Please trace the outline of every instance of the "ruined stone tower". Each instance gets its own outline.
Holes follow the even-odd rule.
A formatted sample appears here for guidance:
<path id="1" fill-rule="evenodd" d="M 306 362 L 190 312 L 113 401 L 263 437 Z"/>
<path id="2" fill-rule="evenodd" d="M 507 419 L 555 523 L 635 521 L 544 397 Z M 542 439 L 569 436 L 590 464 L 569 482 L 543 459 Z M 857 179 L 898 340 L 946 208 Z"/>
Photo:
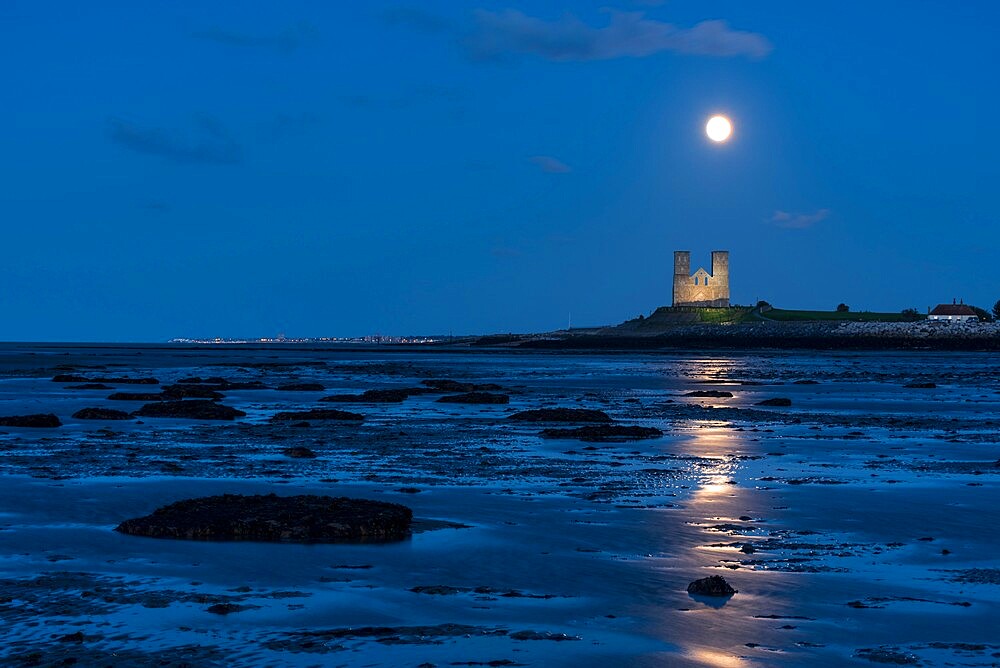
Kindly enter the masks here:
<path id="1" fill-rule="evenodd" d="M 730 303 L 729 274 L 729 251 L 712 251 L 712 269 L 711 274 L 701 267 L 692 274 L 690 270 L 690 251 L 674 251 L 673 306 L 728 307 Z"/>

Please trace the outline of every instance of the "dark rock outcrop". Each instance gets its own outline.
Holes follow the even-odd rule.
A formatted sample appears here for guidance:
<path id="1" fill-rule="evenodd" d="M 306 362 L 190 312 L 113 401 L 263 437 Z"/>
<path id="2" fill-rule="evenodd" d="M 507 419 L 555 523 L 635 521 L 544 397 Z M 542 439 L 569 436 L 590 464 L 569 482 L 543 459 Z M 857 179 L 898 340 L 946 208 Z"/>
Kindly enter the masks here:
<path id="1" fill-rule="evenodd" d="M 440 392 L 466 393 L 475 392 L 489 392 L 503 390 L 501 386 L 491 383 L 480 384 L 460 382 L 450 379 L 429 379 L 421 381 L 423 385 L 432 390 Z"/>
<path id="2" fill-rule="evenodd" d="M 505 404 L 509 403 L 509 396 L 504 394 L 476 391 L 455 395 L 448 395 L 440 397 L 437 401 L 447 403 L 476 404 Z"/>
<path id="3" fill-rule="evenodd" d="M 108 400 L 119 401 L 160 401 L 166 398 L 162 393 L 123 392 L 117 392 L 107 397 Z"/>
<path id="4" fill-rule="evenodd" d="M 68 386 L 64 389 L 87 390 L 109 390 L 114 388 L 108 385 L 101 383 L 83 383 L 85 384 L 74 385 Z"/>
<path id="5" fill-rule="evenodd" d="M 791 399 L 782 397 L 775 397 L 758 402 L 755 404 L 759 406 L 782 407 L 788 407 L 792 405 Z"/>
<path id="6" fill-rule="evenodd" d="M 232 420 L 238 417 L 244 417 L 246 413 L 237 409 L 223 405 L 211 400 L 195 399 L 191 400 L 167 401 L 146 404 L 132 414 L 143 417 L 166 418 L 179 418 L 205 420 Z"/>
<path id="7" fill-rule="evenodd" d="M 60 427 L 62 424 L 57 415 L 51 414 L 35 414 L 16 416 L 8 416 L 0 417 L 0 427 L 46 428 L 51 428 Z"/>
<path id="8" fill-rule="evenodd" d="M 228 602 L 218 603 L 212 605 L 206 609 L 206 612 L 219 615 L 226 615 L 243 611 L 257 607 L 255 606 L 244 605 Z"/>
<path id="9" fill-rule="evenodd" d="M 176 382 L 180 385 L 200 385 L 209 389 L 217 391 L 236 390 L 250 390 L 269 389 L 267 385 L 259 381 L 231 381 L 222 377 L 209 377 L 205 378 L 194 376 L 196 377 L 185 377 Z"/>
<path id="10" fill-rule="evenodd" d="M 716 597 L 722 597 L 734 595 L 737 592 L 722 576 L 715 575 L 692 581 L 687 588 L 688 593 L 698 595 Z"/>
<path id="11" fill-rule="evenodd" d="M 321 391 L 325 390 L 325 386 L 319 383 L 288 383 L 277 386 L 278 391 L 289 391 L 308 392 Z"/>
<path id="12" fill-rule="evenodd" d="M 595 423 L 608 423 L 612 422 L 611 418 L 603 411 L 591 409 L 567 408 L 546 408 L 522 411 L 508 416 L 509 420 L 525 422 Z"/>
<path id="13" fill-rule="evenodd" d="M 937 389 L 937 384 L 933 382 L 912 382 L 907 384 L 903 387 L 913 389 Z"/>
<path id="14" fill-rule="evenodd" d="M 333 542 L 401 539 L 409 534 L 413 511 L 399 504 L 351 498 L 308 495 L 282 497 L 275 495 L 232 495 L 228 494 L 180 501 L 158 509 L 150 515 L 122 522 L 115 530 L 129 535 L 194 540 L 236 540 L 282 542 Z"/>
<path id="15" fill-rule="evenodd" d="M 414 394 L 419 394 L 425 392 L 424 388 L 400 388 L 398 389 L 378 389 L 368 390 L 360 394 L 351 394 L 333 395 L 321 398 L 320 401 L 325 402 L 356 403 L 397 403 L 402 402 L 410 396 Z"/>
<path id="16" fill-rule="evenodd" d="M 207 385 L 195 384 L 178 383 L 162 387 L 162 395 L 168 399 L 181 399 L 190 398 L 218 400 L 224 398 L 221 393 Z"/>
<path id="17" fill-rule="evenodd" d="M 271 417 L 271 421 L 305 421 L 316 420 L 323 421 L 327 420 L 350 421 L 364 421 L 364 416 L 360 414 L 351 412 L 332 409 L 314 409 L 307 411 L 280 412 Z"/>
<path id="18" fill-rule="evenodd" d="M 127 412 L 114 409 L 95 407 L 85 408 L 79 410 L 72 415 L 73 419 L 84 420 L 129 420 L 134 418 Z"/>
<path id="19" fill-rule="evenodd" d="M 132 377 L 95 377 L 89 378 L 84 376 L 72 374 L 59 374 L 50 379 L 54 382 L 65 383 L 100 383 L 113 385 L 126 384 L 159 384 L 159 379 L 148 377 L 130 378 Z"/>
<path id="20" fill-rule="evenodd" d="M 719 390 L 696 390 L 684 394 L 685 397 L 694 397 L 717 398 L 730 398 L 734 396 L 731 392 Z"/>
<path id="21" fill-rule="evenodd" d="M 282 450 L 282 454 L 291 458 L 316 458 L 317 456 L 315 452 L 308 448 L 303 446 L 293 446 Z"/>
<path id="22" fill-rule="evenodd" d="M 588 442 L 620 442 L 661 437 L 664 433 L 659 429 L 651 427 L 624 425 L 597 424 L 568 429 L 546 429 L 539 434 L 544 438 L 555 439 L 575 439 Z"/>

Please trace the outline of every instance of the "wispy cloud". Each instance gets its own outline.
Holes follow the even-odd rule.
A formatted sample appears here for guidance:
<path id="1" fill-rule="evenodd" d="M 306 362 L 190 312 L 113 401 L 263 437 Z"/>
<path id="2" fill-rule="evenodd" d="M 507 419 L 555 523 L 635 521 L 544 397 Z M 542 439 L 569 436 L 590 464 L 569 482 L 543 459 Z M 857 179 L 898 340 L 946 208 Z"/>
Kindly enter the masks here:
<path id="1" fill-rule="evenodd" d="M 479 58 L 492 58 L 513 54 L 530 54 L 557 61 L 579 61 L 602 60 L 626 57 L 644 57 L 663 52 L 723 57 L 742 56 L 762 59 L 773 49 L 771 44 L 762 34 L 731 29 L 723 20 L 707 20 L 688 28 L 647 18 L 643 12 L 623 12 L 609 9 L 610 21 L 606 27 L 592 27 L 570 13 L 551 21 L 527 15 L 517 10 L 509 9 L 498 12 L 479 10 L 475 13 L 476 30 L 464 41 L 472 56 Z"/>
<path id="2" fill-rule="evenodd" d="M 544 172 L 549 173 L 568 173 L 572 171 L 571 167 L 555 157 L 544 155 L 537 155 L 529 158 L 530 162 L 534 164 Z"/>
<path id="3" fill-rule="evenodd" d="M 241 145 L 234 140 L 216 119 L 204 116 L 198 118 L 191 131 L 183 132 L 162 128 L 146 127 L 118 118 L 110 118 L 108 122 L 108 136 L 113 142 L 138 153 L 160 156 L 174 162 L 190 164 L 235 164 L 243 161 L 243 150 Z"/>
<path id="4" fill-rule="evenodd" d="M 789 229 L 805 229 L 810 228 L 829 217 L 831 211 L 828 209 L 820 209 L 812 213 L 792 213 L 779 210 L 775 211 L 769 221 L 772 224 L 779 227 Z"/>
<path id="5" fill-rule="evenodd" d="M 319 115 L 311 112 L 303 112 L 301 113 L 279 113 L 262 123 L 260 127 L 263 136 L 268 139 L 275 140 L 304 135 L 310 132 L 322 124 L 323 120 Z"/>
<path id="6" fill-rule="evenodd" d="M 216 26 L 203 30 L 193 32 L 192 37 L 232 46 L 254 48 L 271 49 L 286 53 L 294 51 L 310 41 L 315 40 L 319 33 L 315 26 L 307 22 L 301 22 L 276 34 L 267 35 L 251 34 L 226 29 Z"/>
<path id="7" fill-rule="evenodd" d="M 383 20 L 390 25 L 403 26 L 429 33 L 451 32 L 454 28 L 452 22 L 445 18 L 421 8 L 412 6 L 400 6 L 388 9 L 382 13 Z"/>
<path id="8" fill-rule="evenodd" d="M 399 109 L 408 108 L 420 104 L 440 101 L 455 103 L 461 102 L 466 96 L 466 90 L 460 87 L 428 84 L 411 88 L 395 95 L 370 95 L 366 94 L 354 95 L 343 98 L 346 104 L 356 107 L 377 109 L 381 108 L 392 109 Z"/>

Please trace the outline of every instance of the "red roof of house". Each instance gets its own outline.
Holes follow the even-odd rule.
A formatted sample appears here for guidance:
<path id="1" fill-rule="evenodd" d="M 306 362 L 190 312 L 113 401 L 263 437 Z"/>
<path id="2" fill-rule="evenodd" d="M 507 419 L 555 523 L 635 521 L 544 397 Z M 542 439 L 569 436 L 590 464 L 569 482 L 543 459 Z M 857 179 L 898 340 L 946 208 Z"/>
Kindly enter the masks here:
<path id="1" fill-rule="evenodd" d="M 976 313 L 970 306 L 962 304 L 938 304 L 930 313 L 930 315 L 949 316 L 976 316 Z"/>

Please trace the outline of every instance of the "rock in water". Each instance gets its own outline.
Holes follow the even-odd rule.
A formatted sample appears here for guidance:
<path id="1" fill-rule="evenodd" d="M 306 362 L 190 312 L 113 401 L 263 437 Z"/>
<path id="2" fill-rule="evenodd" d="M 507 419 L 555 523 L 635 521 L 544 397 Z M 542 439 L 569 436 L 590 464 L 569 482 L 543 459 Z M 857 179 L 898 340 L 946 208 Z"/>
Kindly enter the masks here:
<path id="1" fill-rule="evenodd" d="M 438 402 L 451 403 L 474 404 L 505 404 L 509 403 L 509 396 L 503 394 L 475 391 L 456 395 L 449 395 L 441 397 L 437 400 Z"/>
<path id="2" fill-rule="evenodd" d="M 695 397 L 718 398 L 731 398 L 735 395 L 728 391 L 714 390 L 697 390 L 689 392 L 684 395 L 686 397 Z"/>
<path id="3" fill-rule="evenodd" d="M 588 442 L 621 442 L 659 437 L 664 434 L 659 428 L 627 425 L 619 425 L 597 424 L 568 429 L 546 429 L 539 434 L 544 438 L 557 439 L 576 439 Z"/>
<path id="4" fill-rule="evenodd" d="M 790 398 L 776 397 L 757 402 L 758 406 L 784 407 L 788 407 L 793 404 Z"/>
<path id="5" fill-rule="evenodd" d="M 63 424 L 55 414 L 32 414 L 30 415 L 0 417 L 0 427 L 52 428 L 59 427 Z"/>
<path id="6" fill-rule="evenodd" d="M 132 414 L 144 417 L 171 418 L 181 418 L 207 420 L 232 420 L 237 417 L 246 416 L 245 412 L 218 403 L 212 400 L 202 399 L 193 400 L 167 401 L 146 404 Z"/>
<path id="7" fill-rule="evenodd" d="M 282 454 L 291 458 L 316 458 L 317 456 L 315 452 L 308 448 L 303 446 L 293 446 L 282 450 Z"/>
<path id="8" fill-rule="evenodd" d="M 109 400 L 120 401 L 159 401 L 166 398 L 163 394 L 159 393 L 116 392 L 106 398 Z"/>
<path id="9" fill-rule="evenodd" d="M 425 388 L 404 388 L 400 389 L 377 389 L 367 390 L 360 394 L 351 394 L 333 395 L 321 398 L 320 402 L 365 403 L 397 403 L 402 402 L 410 396 L 414 394 L 421 394 L 425 392 Z"/>
<path id="10" fill-rule="evenodd" d="M 412 512 L 408 507 L 399 504 L 351 498 L 308 495 L 282 497 L 275 495 L 235 495 L 228 494 L 180 501 L 158 509 L 148 516 L 123 521 L 115 530 L 122 533 L 139 536 L 195 540 L 232 540 L 311 543 L 402 539 L 409 535 Z"/>
<path id="11" fill-rule="evenodd" d="M 306 392 L 321 391 L 325 390 L 325 386 L 319 383 L 288 383 L 277 386 L 277 390 L 282 391 L 291 391 Z"/>
<path id="12" fill-rule="evenodd" d="M 163 398 L 176 400 L 188 398 L 208 399 L 217 400 L 224 398 L 222 394 L 208 386 L 197 384 L 192 384 L 179 383 L 161 387 Z"/>
<path id="13" fill-rule="evenodd" d="M 271 421 L 298 421 L 321 420 L 363 421 L 365 416 L 351 412 L 332 409 L 314 409 L 309 411 L 287 412 L 280 412 L 271 417 Z"/>
<path id="14" fill-rule="evenodd" d="M 421 384 L 434 391 L 462 393 L 498 391 L 503 388 L 499 385 L 491 383 L 480 384 L 459 382 L 451 379 L 428 379 L 421 381 Z"/>
<path id="15" fill-rule="evenodd" d="M 603 411 L 590 409 L 568 408 L 552 408 L 550 409 L 538 409 L 522 411 L 508 416 L 510 420 L 525 422 L 560 422 L 609 423 L 613 420 Z"/>
<path id="16" fill-rule="evenodd" d="M 74 413 L 72 417 L 79 420 L 129 420 L 134 418 L 128 413 L 120 410 L 96 407 L 91 408 L 84 408 Z"/>
<path id="17" fill-rule="evenodd" d="M 688 593 L 697 595 L 717 597 L 722 597 L 734 595 L 737 591 L 721 576 L 716 575 L 696 580 L 690 583 L 687 588 Z"/>

